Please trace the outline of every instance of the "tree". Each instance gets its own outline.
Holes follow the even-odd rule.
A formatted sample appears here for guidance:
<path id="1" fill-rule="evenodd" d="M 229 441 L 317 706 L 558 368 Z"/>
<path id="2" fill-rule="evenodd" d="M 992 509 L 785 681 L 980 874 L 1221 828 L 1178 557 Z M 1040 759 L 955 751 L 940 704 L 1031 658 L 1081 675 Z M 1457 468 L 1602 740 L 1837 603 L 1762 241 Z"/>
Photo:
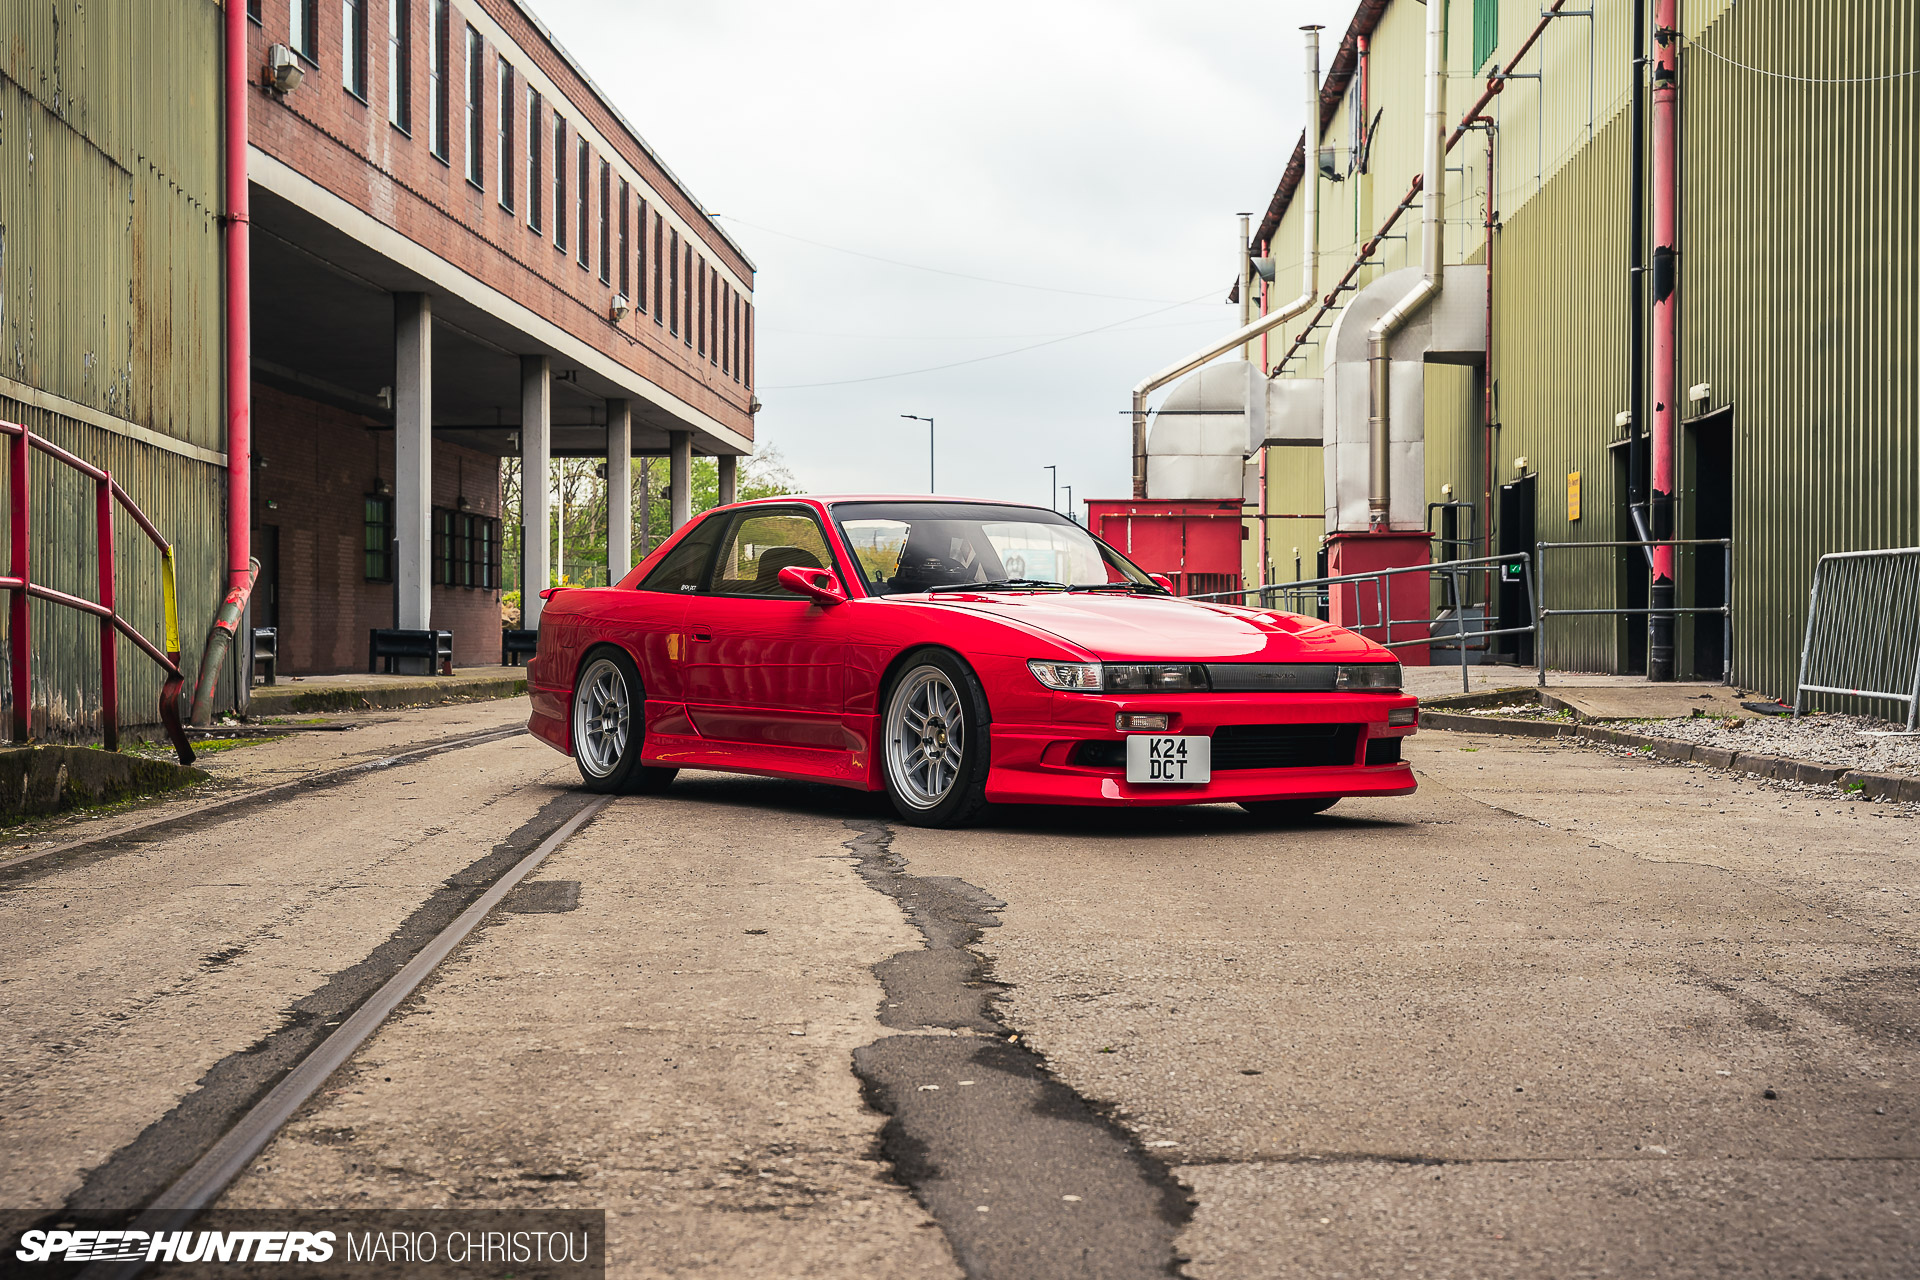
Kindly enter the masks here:
<path id="1" fill-rule="evenodd" d="M 590 458 L 555 459 L 549 471 L 550 506 L 549 545 L 556 553 L 552 585 L 606 585 L 609 580 L 607 537 L 608 496 L 603 461 Z M 671 510 L 665 491 L 669 464 L 666 458 L 634 457 L 632 471 L 635 561 L 669 537 Z M 522 549 L 521 503 L 522 491 L 519 458 L 509 458 L 503 464 L 503 568 L 509 588 L 504 602 L 517 617 Z M 742 500 L 794 493 L 796 482 L 778 450 L 770 447 L 741 459 L 737 476 L 738 497 Z M 717 505 L 718 467 L 715 458 L 695 458 L 692 477 L 692 509 L 696 515 Z"/>

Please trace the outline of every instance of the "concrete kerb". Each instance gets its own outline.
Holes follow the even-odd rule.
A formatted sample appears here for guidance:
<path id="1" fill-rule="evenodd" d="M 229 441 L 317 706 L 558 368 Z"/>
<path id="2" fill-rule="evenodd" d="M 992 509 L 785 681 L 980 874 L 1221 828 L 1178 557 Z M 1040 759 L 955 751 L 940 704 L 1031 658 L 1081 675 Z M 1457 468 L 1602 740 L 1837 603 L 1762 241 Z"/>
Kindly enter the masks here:
<path id="1" fill-rule="evenodd" d="M 359 684 L 299 686 L 288 684 L 252 689 L 249 715 L 255 718 L 293 714 L 399 708 L 444 702 L 511 698 L 527 693 L 527 680 L 522 676 L 479 680 L 441 677 L 423 677 L 418 680 L 377 685 Z"/>
<path id="2" fill-rule="evenodd" d="M 1591 724 L 1557 724 L 1423 709 L 1419 717 L 1420 728 L 1538 738 L 1573 738 L 1642 751 L 1655 758 L 1697 764 L 1807 785 L 1833 785 L 1869 798 L 1920 804 L 1920 779 L 1878 774 L 1757 753 L 1742 753 Z M 1472 705 L 1449 700 L 1446 705 Z"/>

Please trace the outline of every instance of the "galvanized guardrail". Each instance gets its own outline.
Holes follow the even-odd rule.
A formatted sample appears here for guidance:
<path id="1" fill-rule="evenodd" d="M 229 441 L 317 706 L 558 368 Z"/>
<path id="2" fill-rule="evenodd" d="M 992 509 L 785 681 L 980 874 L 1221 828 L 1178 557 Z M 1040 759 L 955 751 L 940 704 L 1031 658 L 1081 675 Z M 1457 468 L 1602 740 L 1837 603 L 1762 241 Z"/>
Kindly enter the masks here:
<path id="1" fill-rule="evenodd" d="M 1913 732 L 1920 721 L 1920 547 L 1824 554 L 1817 562 L 1810 592 L 1807 624 L 1799 666 L 1794 715 L 1802 716 L 1809 692 L 1906 703 L 1906 731 Z"/>
<path id="2" fill-rule="evenodd" d="M 1257 596 L 1261 607 L 1315 615 L 1335 590 L 1351 586 L 1357 621 L 1343 625 L 1358 633 L 1379 632 L 1378 642 L 1390 649 L 1422 645 L 1458 649 L 1463 691 L 1469 689 L 1468 653 L 1475 648 L 1469 641 L 1485 641 L 1494 637 L 1536 633 L 1538 614 L 1534 574 L 1529 571 L 1534 558 L 1526 551 L 1253 587 L 1189 597 L 1196 600 L 1241 599 Z M 1467 629 L 1464 610 L 1449 618 L 1393 616 L 1389 578 L 1414 574 L 1437 577 L 1451 586 L 1451 599 L 1463 601 L 1465 579 L 1473 574 L 1497 572 L 1503 577 L 1515 576 L 1525 585 L 1528 595 L 1527 617 L 1537 620 L 1519 627 Z M 1421 627 L 1425 633 L 1414 638 L 1394 640 L 1393 627 Z M 1456 628 L 1437 639 L 1429 633 L 1434 625 L 1451 623 Z M 1373 608 L 1370 622 L 1363 601 L 1363 587 L 1371 587 Z M 1505 571 L 1510 567 L 1519 571 L 1511 576 Z"/>
<path id="3" fill-rule="evenodd" d="M 1665 539 L 1580 542 L 1536 542 L 1536 571 L 1543 579 L 1534 592 L 1538 630 L 1535 647 L 1538 668 L 1537 683 L 1541 688 L 1546 686 L 1545 624 L 1549 617 L 1586 616 L 1666 616 L 1717 615 L 1722 616 L 1723 636 L 1723 684 L 1731 684 L 1733 548 L 1732 539 Z M 1576 549 L 1629 548 L 1648 549 L 1662 547 L 1716 546 L 1725 549 L 1723 603 L 1718 606 L 1675 607 L 1666 609 L 1620 607 L 1563 609 L 1546 607 L 1544 601 L 1545 552 Z"/>

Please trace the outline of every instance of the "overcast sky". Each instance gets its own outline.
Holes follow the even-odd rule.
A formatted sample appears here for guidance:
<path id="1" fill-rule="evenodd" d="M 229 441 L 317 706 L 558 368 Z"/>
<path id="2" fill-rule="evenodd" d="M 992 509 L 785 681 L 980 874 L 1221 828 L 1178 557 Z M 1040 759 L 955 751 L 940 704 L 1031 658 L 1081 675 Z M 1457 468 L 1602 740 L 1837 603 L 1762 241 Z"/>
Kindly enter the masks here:
<path id="1" fill-rule="evenodd" d="M 1048 502 L 1050 462 L 1079 500 L 1129 493 L 1128 394 L 1133 383 L 1230 330 L 1235 213 L 1264 211 L 1301 128 L 1300 23 L 1325 23 L 1323 63 L 1350 21 L 1355 0 L 980 0 L 964 6 L 825 0 L 533 0 L 540 17 L 757 264 L 759 441 L 778 449 L 805 490 L 925 492 L 928 482 L 927 427 L 900 414 L 937 418 L 937 484 L 941 492 Z M 1116 327 L 995 359 L 978 359 L 1103 327 Z M 950 275 L 879 262 L 841 249 L 960 274 Z"/>

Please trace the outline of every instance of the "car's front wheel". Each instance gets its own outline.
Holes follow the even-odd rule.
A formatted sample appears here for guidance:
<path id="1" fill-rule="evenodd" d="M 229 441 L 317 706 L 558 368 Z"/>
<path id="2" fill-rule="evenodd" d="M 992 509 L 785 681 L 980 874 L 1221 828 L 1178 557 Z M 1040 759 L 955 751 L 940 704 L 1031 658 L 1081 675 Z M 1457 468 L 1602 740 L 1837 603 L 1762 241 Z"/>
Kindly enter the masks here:
<path id="1" fill-rule="evenodd" d="M 588 790 L 606 793 L 655 792 L 664 788 L 678 772 L 674 769 L 647 766 L 640 763 L 644 733 L 644 704 L 637 669 L 626 652 L 606 649 L 591 655 L 577 673 L 571 717 L 572 746 L 577 767 Z"/>
<path id="2" fill-rule="evenodd" d="M 983 690 L 973 672 L 955 656 L 940 650 L 929 650 L 908 660 L 890 686 L 883 717 L 883 753 L 887 790 L 897 812 L 906 822 L 926 827 L 951 827 L 967 824 L 984 809 L 990 749 L 987 706 Z"/>

